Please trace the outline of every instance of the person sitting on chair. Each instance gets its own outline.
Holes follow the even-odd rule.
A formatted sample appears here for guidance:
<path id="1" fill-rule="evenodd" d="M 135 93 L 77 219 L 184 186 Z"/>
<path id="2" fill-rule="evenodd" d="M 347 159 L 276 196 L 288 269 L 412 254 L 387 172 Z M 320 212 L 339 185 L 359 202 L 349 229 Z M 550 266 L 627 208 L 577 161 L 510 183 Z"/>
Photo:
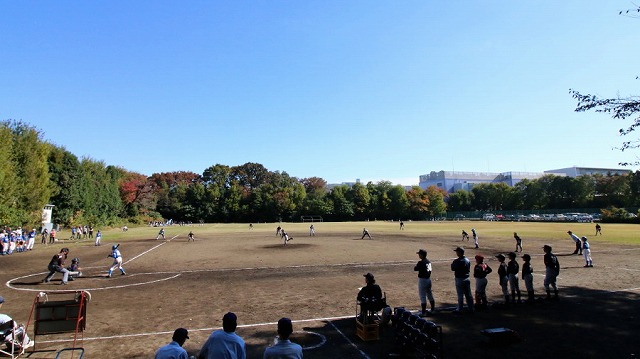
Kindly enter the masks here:
<path id="1" fill-rule="evenodd" d="M 33 346 L 35 344 L 30 339 L 24 329 L 22 325 L 18 326 L 15 322 L 13 328 L 8 328 L 0 331 L 0 336 L 2 339 L 0 342 L 0 347 L 3 343 L 7 345 L 7 349 L 12 349 L 12 341 L 16 349 L 25 349 Z M 0 314 L 0 327 L 3 327 L 5 323 L 8 323 L 14 321 L 11 317 L 5 314 Z M 0 310 L 4 302 L 4 298 L 0 295 Z M 16 335 L 16 340 L 14 340 L 13 333 L 17 334 Z"/>
<path id="2" fill-rule="evenodd" d="M 361 310 L 359 319 L 364 322 L 371 318 L 374 314 L 387 306 L 385 300 L 384 300 L 382 291 L 379 285 L 375 284 L 375 280 L 374 275 L 370 273 L 367 273 L 363 276 L 365 277 L 366 286 L 361 288 L 357 296 L 357 300 Z"/>

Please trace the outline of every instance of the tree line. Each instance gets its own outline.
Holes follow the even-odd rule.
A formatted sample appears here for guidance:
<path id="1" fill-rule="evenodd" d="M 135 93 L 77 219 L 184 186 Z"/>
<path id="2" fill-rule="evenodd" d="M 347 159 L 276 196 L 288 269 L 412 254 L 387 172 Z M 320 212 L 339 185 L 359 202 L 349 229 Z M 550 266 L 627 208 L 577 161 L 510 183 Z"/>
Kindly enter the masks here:
<path id="1" fill-rule="evenodd" d="M 143 223 L 167 219 L 196 222 L 265 222 L 298 220 L 302 215 L 319 215 L 329 221 L 363 220 L 422 220 L 442 215 L 447 211 L 467 211 L 524 210 L 591 207 L 598 208 L 640 206 L 640 171 L 627 175 L 597 175 L 574 178 L 549 175 L 533 180 L 524 180 L 513 187 L 500 183 L 478 184 L 470 191 L 459 191 L 452 194 L 435 187 L 425 189 L 415 186 L 408 188 L 386 181 L 341 185 L 329 189 L 325 180 L 319 177 L 297 178 L 281 171 L 271 171 L 256 162 L 235 166 L 216 164 L 205 169 L 201 174 L 185 171 L 158 173 L 148 176 L 88 158 L 79 158 L 64 148 L 46 141 L 41 131 L 21 121 L 8 120 L 0 123 L 0 136 L 4 144 L 0 149 L 0 225 L 40 225 L 43 205 L 54 204 L 53 222 L 65 226 L 87 224 L 106 226 L 117 226 L 127 223 Z"/>

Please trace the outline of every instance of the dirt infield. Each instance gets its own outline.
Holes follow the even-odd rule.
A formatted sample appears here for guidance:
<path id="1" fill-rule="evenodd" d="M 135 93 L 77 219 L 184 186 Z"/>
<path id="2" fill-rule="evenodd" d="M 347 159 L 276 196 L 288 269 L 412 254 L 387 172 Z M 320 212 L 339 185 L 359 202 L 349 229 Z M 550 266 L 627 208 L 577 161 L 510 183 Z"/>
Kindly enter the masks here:
<path id="1" fill-rule="evenodd" d="M 606 225 L 605 239 L 590 237 L 595 268 L 583 268 L 583 257 L 570 254 L 575 246 L 565 233 L 568 228 L 580 235 L 592 235 L 592 224 L 539 224 L 464 222 L 410 222 L 402 232 L 397 222 L 341 223 L 315 223 L 316 237 L 309 237 L 308 224 L 281 224 L 293 238 L 286 247 L 275 234 L 276 224 L 254 224 L 252 230 L 245 224 L 167 227 L 167 241 L 155 240 L 158 228 L 132 228 L 125 234 L 114 230 L 105 232 L 102 247 L 95 247 L 91 241 L 66 241 L 53 245 L 36 247 L 35 251 L 0 257 L 0 279 L 6 284 L 0 292 L 7 299 L 1 311 L 21 322 L 27 322 L 34 297 L 39 292 L 87 290 L 91 293 L 83 344 L 87 358 L 151 358 L 158 347 L 169 342 L 174 328 L 187 327 L 191 335 L 184 347 L 194 356 L 211 332 L 219 327 L 224 313 L 234 311 L 239 319 L 238 334 L 246 340 L 248 358 L 261 358 L 265 348 L 274 341 L 276 321 L 285 315 L 294 321 L 294 340 L 304 345 L 304 358 L 386 358 L 393 347 L 391 328 L 383 328 L 383 340 L 363 343 L 354 333 L 355 295 L 364 282 L 362 275 L 370 271 L 386 293 L 390 306 L 419 309 L 416 274 L 413 270 L 419 248 L 426 248 L 433 265 L 433 283 L 436 306 L 441 309 L 429 319 L 443 326 L 445 358 L 498 357 L 628 358 L 640 354 L 640 344 L 635 340 L 640 328 L 640 267 L 640 243 L 621 245 L 607 239 L 615 236 L 616 231 L 630 231 L 630 225 Z M 494 308 L 471 315 L 455 315 L 445 310 L 456 304 L 456 293 L 450 265 L 455 256 L 452 248 L 462 244 L 467 248 L 467 258 L 479 253 L 489 257 L 514 250 L 513 231 L 517 231 L 524 240 L 524 253 L 531 254 L 537 295 L 542 297 L 544 272 L 542 244 L 552 244 L 561 264 L 560 300 L 530 306 L 522 304 L 507 310 Z M 70 248 L 69 260 L 79 256 L 85 277 L 63 286 L 59 285 L 60 273 L 49 284 L 41 284 L 48 261 L 63 245 Z M 57 350 L 71 345 L 72 335 L 37 336 L 34 358 L 53 358 Z M 517 331 L 522 341 L 505 346 L 490 342 L 479 331 L 496 327 L 506 327 Z M 128 275 L 105 278 L 111 244 L 118 241 Z M 474 250 L 472 243 L 460 242 L 460 230 L 474 225 L 480 236 L 480 249 Z M 491 301 L 501 301 L 501 294 L 495 273 L 489 275 L 488 295 Z M 360 240 L 364 225 L 373 236 L 372 240 Z M 186 242 L 189 230 L 195 232 L 196 242 Z M 496 271 L 498 263 L 493 259 L 489 263 Z"/>

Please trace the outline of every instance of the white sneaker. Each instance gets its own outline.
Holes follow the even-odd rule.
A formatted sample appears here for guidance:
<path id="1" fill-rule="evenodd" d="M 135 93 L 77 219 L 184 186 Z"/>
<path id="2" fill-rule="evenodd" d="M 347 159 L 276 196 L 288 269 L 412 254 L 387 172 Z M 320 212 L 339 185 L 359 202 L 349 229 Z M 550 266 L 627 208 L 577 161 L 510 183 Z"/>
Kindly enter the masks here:
<path id="1" fill-rule="evenodd" d="M 34 346 L 34 344 L 35 344 L 33 340 L 29 340 L 25 345 L 24 348 L 26 349 Z"/>

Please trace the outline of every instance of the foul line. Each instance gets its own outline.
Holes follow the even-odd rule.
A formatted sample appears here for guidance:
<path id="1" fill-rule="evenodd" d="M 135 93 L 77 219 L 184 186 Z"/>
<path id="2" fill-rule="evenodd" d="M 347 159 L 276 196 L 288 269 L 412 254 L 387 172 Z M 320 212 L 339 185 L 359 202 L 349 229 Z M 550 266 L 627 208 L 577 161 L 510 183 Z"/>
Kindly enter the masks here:
<path id="1" fill-rule="evenodd" d="M 147 336 L 164 335 L 173 333 L 173 330 L 169 331 L 150 332 L 133 334 L 126 334 L 109 336 L 105 336 L 86 338 L 82 339 L 86 341 L 105 340 L 136 337 Z M 339 320 L 343 319 L 354 318 L 351 314 L 350 316 L 343 316 L 323 318 L 292 320 L 292 323 L 299 323 L 323 321 L 327 321 L 332 324 L 332 320 Z M 249 328 L 273 325 L 277 325 L 277 322 L 266 322 L 264 323 L 259 323 L 239 325 L 236 327 L 241 328 Z M 59 339 L 57 340 L 46 340 L 38 341 L 38 343 L 61 343 L 74 341 L 74 339 Z M 223 327 L 207 327 L 209 328 L 189 329 L 190 332 L 211 331 L 220 329 Z"/>
<path id="2" fill-rule="evenodd" d="M 332 323 L 334 322 L 329 322 L 329 323 L 350 345 L 351 346 L 360 353 L 363 358 L 368 359 L 372 359 L 365 353 L 356 345 L 341 331 Z"/>

